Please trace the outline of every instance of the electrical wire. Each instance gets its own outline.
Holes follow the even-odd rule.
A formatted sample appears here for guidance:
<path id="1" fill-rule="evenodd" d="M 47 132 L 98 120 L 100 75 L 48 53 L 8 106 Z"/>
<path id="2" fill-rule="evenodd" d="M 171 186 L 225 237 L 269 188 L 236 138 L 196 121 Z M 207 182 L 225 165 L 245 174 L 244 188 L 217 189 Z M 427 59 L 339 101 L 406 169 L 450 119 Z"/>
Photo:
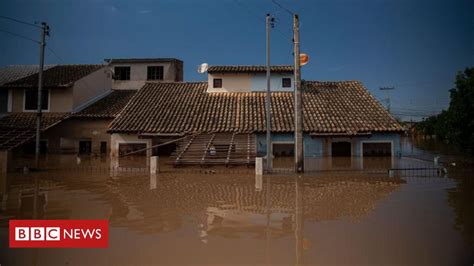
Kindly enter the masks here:
<path id="1" fill-rule="evenodd" d="M 264 18 L 263 18 L 259 15 L 255 13 L 249 8 L 245 5 L 237 0 L 234 0 L 234 2 L 242 8 L 246 10 L 251 16 L 252 18 L 256 19 L 260 22 L 266 22 Z M 287 40 L 293 41 L 293 38 L 288 35 L 282 31 L 277 28 L 273 28 L 274 30 Z"/>
<path id="2" fill-rule="evenodd" d="M 42 27 L 36 24 L 24 21 L 9 17 L 1 15 L 0 14 L 0 18 L 12 21 L 26 25 L 32 26 L 33 27 L 42 28 Z"/>
<path id="3" fill-rule="evenodd" d="M 293 18 L 294 12 L 285 7 L 275 0 L 271 0 L 272 2 L 273 3 L 279 7 L 283 10 L 290 14 Z"/>
<path id="4" fill-rule="evenodd" d="M 30 41 L 34 42 L 38 44 L 40 43 L 38 41 L 22 35 L 18 34 L 5 30 L 0 29 L 0 32 L 2 32 L 16 37 L 24 39 Z"/>

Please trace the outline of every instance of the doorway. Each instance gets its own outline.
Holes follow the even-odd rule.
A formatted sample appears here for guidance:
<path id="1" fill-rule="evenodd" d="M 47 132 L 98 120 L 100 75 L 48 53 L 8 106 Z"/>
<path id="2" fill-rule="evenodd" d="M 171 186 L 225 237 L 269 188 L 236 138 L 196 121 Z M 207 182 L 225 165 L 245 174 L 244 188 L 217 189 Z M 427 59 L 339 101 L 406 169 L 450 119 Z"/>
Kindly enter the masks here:
<path id="1" fill-rule="evenodd" d="M 332 152 L 332 156 L 335 157 L 350 157 L 351 155 L 351 143 L 349 142 L 332 142 L 331 146 Z"/>
<path id="2" fill-rule="evenodd" d="M 273 143 L 273 153 L 274 157 L 273 162 L 273 167 L 276 168 L 294 168 L 294 143 L 292 142 L 282 142 L 278 143 Z"/>

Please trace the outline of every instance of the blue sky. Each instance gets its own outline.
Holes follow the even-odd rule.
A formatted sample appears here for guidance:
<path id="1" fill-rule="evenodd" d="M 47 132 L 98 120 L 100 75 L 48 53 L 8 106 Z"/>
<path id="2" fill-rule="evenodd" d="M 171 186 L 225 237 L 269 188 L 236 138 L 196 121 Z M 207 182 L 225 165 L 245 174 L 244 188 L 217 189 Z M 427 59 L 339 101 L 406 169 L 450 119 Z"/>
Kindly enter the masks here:
<path id="1" fill-rule="evenodd" d="M 384 86 L 394 86 L 395 90 L 391 91 L 393 113 L 414 114 L 428 114 L 446 108 L 456 72 L 474 64 L 474 1 L 470 0 L 418 0 L 327 0 L 323 1 L 279 0 L 282 5 L 298 13 L 300 18 L 301 50 L 310 55 L 310 63 L 303 68 L 302 77 L 308 80 L 361 80 L 377 98 L 385 98 L 385 94 L 377 88 Z M 278 19 L 271 36 L 271 64 L 292 64 L 292 17 L 270 0 L 142 1 L 84 0 L 80 1 L 58 0 L 1 0 L 0 5 L 0 15 L 28 21 L 47 21 L 51 27 L 51 36 L 47 39 L 48 47 L 56 53 L 46 52 L 46 64 L 69 63 L 102 63 L 103 58 L 142 57 L 174 57 L 182 59 L 185 65 L 185 81 L 205 80 L 206 76 L 196 73 L 197 65 L 204 62 L 211 64 L 265 64 L 265 31 L 264 18 L 266 13 L 272 14 Z M 38 60 L 38 48 L 35 43 L 0 32 L 0 65 L 21 64 L 36 64 Z M 6 20 L 0 19 L 0 31 L 5 30 L 35 39 L 39 37 L 38 29 Z"/>

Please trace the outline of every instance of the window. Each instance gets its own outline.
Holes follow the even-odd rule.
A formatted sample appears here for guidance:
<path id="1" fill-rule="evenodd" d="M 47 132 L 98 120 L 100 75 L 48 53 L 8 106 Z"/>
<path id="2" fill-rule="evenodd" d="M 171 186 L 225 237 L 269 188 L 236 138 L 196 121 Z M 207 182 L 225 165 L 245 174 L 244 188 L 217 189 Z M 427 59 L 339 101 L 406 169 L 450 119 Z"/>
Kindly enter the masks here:
<path id="1" fill-rule="evenodd" d="M 162 66 L 148 66 L 147 69 L 147 79 L 150 80 L 163 80 L 164 67 Z"/>
<path id="2" fill-rule="evenodd" d="M 0 90 L 0 113 L 4 113 L 8 112 L 8 102 L 9 94 L 8 90 L 2 89 L 4 90 Z"/>
<path id="3" fill-rule="evenodd" d="M 79 153 L 82 154 L 90 154 L 92 150 L 91 148 L 92 144 L 93 143 L 89 140 L 80 140 L 79 143 Z"/>
<path id="4" fill-rule="evenodd" d="M 282 87 L 285 88 L 290 88 L 291 86 L 291 78 L 282 78 Z"/>
<path id="5" fill-rule="evenodd" d="M 105 141 L 101 141 L 100 144 L 100 153 L 102 154 L 106 154 L 107 152 L 107 142 Z"/>
<path id="6" fill-rule="evenodd" d="M 135 156 L 146 156 L 146 150 L 147 146 L 146 143 L 119 143 L 119 155 L 122 156 L 129 153 L 136 152 L 132 154 Z"/>
<path id="7" fill-rule="evenodd" d="M 27 111 L 36 111 L 37 109 L 38 94 L 38 90 L 36 89 L 25 89 L 24 94 L 24 110 Z M 49 110 L 49 90 L 45 89 L 43 90 L 42 91 L 42 110 Z"/>
<path id="8" fill-rule="evenodd" d="M 115 72 L 114 79 L 119 80 L 130 80 L 130 67 L 115 67 L 114 70 Z"/>
<path id="9" fill-rule="evenodd" d="M 213 88 L 222 88 L 222 79 L 213 79 Z"/>

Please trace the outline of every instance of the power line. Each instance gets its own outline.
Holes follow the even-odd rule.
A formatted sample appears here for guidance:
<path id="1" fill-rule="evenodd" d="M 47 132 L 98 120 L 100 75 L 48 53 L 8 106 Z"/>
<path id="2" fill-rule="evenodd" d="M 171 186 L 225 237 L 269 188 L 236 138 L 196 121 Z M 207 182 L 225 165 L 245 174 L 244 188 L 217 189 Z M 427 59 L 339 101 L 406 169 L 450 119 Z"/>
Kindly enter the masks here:
<path id="1" fill-rule="evenodd" d="M 30 41 L 34 42 L 38 44 L 39 43 L 38 41 L 22 35 L 18 34 L 5 30 L 0 29 L 0 32 L 6 33 L 13 36 L 24 39 Z"/>
<path id="2" fill-rule="evenodd" d="M 261 22 L 265 23 L 265 19 L 251 10 L 250 8 L 237 0 L 234 0 L 234 2 L 242 8 L 246 10 L 254 19 L 256 19 Z M 272 28 L 283 37 L 288 40 L 292 41 L 292 37 L 291 37 L 282 31 L 277 28 Z"/>
<path id="3" fill-rule="evenodd" d="M 62 62 L 65 63 L 65 60 L 64 60 L 53 50 L 48 46 L 45 47 L 58 59 Z"/>
<path id="4" fill-rule="evenodd" d="M 33 26 L 31 27 L 41 28 L 41 26 L 36 25 L 36 24 L 24 21 L 9 17 L 0 15 L 0 18 L 12 21 L 26 25 Z"/>
<path id="5" fill-rule="evenodd" d="M 294 12 L 285 7 L 279 3 L 275 0 L 271 0 L 272 2 L 283 10 L 290 14 L 290 16 L 292 16 L 293 18 Z"/>

